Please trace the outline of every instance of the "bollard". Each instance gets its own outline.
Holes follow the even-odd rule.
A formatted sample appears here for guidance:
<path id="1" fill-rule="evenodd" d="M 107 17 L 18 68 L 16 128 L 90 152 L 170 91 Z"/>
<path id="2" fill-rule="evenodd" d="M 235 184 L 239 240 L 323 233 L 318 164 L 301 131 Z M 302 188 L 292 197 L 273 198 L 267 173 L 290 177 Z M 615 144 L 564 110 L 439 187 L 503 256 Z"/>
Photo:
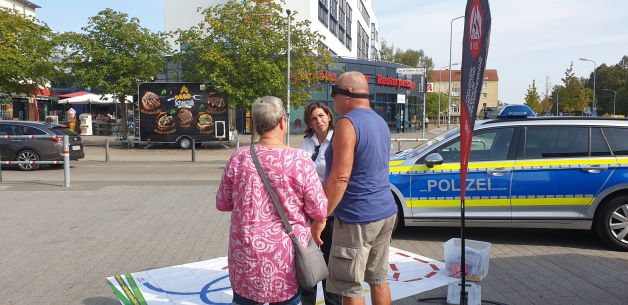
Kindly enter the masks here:
<path id="1" fill-rule="evenodd" d="M 63 153 L 64 159 L 64 186 L 66 187 L 70 187 L 70 167 L 69 150 L 70 148 L 69 143 L 69 139 L 68 135 L 64 135 Z"/>
<path id="2" fill-rule="evenodd" d="M 239 136 L 237 136 L 236 141 L 236 148 L 237 150 L 240 146 Z"/>
<path id="3" fill-rule="evenodd" d="M 0 183 L 3 182 L 2 171 L 2 165 L 0 162 Z M 1 157 L 1 153 L 0 156 L 0 161 L 2 161 Z"/>
<path id="4" fill-rule="evenodd" d="M 397 150 L 398 152 L 401 151 L 401 141 L 398 141 L 398 149 Z"/>
<path id="5" fill-rule="evenodd" d="M 195 145 L 195 139 L 192 139 L 192 162 L 196 162 L 196 158 Z"/>
<path id="6" fill-rule="evenodd" d="M 106 138 L 105 149 L 105 162 L 109 162 L 110 161 L 109 154 L 109 140 L 110 139 Z"/>

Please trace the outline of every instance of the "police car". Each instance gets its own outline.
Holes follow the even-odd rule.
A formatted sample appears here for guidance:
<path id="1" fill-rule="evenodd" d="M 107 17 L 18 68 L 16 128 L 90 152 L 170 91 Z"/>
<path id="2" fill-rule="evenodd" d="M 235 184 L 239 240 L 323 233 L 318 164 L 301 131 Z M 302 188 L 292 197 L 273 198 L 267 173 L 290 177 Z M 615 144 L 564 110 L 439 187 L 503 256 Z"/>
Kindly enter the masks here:
<path id="1" fill-rule="evenodd" d="M 628 251 L 628 120 L 590 118 L 537 117 L 529 118 L 476 121 L 466 182 L 465 205 L 466 224 L 470 226 L 491 227 L 594 229 L 602 240 L 610 246 L 624 251 Z M 395 154 L 389 163 L 391 189 L 399 206 L 400 225 L 413 226 L 459 226 L 460 212 L 460 141 L 459 129 L 452 129 L 419 146 Z"/>

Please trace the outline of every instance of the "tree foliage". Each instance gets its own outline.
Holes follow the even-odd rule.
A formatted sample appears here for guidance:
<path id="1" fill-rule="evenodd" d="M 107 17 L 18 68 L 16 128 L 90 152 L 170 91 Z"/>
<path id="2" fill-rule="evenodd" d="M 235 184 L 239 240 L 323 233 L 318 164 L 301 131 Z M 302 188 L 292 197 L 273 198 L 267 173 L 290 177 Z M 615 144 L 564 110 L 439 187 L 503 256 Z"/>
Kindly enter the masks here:
<path id="1" fill-rule="evenodd" d="M 399 48 L 395 48 L 394 44 L 388 45 L 386 41 L 382 40 L 380 51 L 380 59 L 384 61 L 392 62 L 406 65 L 412 67 L 426 67 L 428 71 L 433 69 L 433 62 L 432 58 L 426 55 L 422 49 L 416 50 L 411 49 L 403 50 Z"/>
<path id="2" fill-rule="evenodd" d="M 544 111 L 543 110 L 540 103 L 540 97 L 534 80 L 533 79 L 532 83 L 527 90 L 527 91 L 524 104 L 528 106 L 534 111 L 537 113 L 541 113 Z"/>
<path id="3" fill-rule="evenodd" d="M 287 18 L 280 5 L 274 1 L 264 0 L 253 0 L 249 1 L 230 1 L 224 4 L 207 8 L 204 12 L 204 21 L 191 29 L 178 32 L 178 41 L 182 46 L 182 52 L 175 57 L 184 67 L 184 80 L 210 82 L 220 91 L 228 95 L 231 107 L 248 109 L 255 98 L 267 95 L 277 96 L 285 100 L 287 93 L 287 43 L 288 31 Z M 331 62 L 331 56 L 318 42 L 321 36 L 309 29 L 309 21 L 295 22 L 291 16 L 291 50 L 290 54 L 291 66 L 291 103 L 302 104 L 311 97 L 306 89 L 313 83 L 312 72 L 316 72 Z"/>
<path id="4" fill-rule="evenodd" d="M 55 71 L 55 65 L 51 60 L 56 44 L 56 36 L 47 25 L 36 20 L 25 16 L 14 11 L 0 8 L 0 93 L 33 93 L 37 85 L 46 85 L 48 79 Z"/>
<path id="5" fill-rule="evenodd" d="M 555 86 L 553 96 L 558 99 L 558 107 L 560 112 L 572 113 L 578 115 L 584 114 L 584 109 L 590 105 L 591 89 L 583 86 L 584 81 L 575 76 L 573 72 L 573 63 L 565 70 L 565 77 L 562 78 L 563 84 L 558 86 Z M 556 109 L 554 108 L 552 112 L 556 112 Z M 556 103 L 552 106 L 556 107 Z"/>
<path id="6" fill-rule="evenodd" d="M 617 64 L 608 66 L 605 64 L 598 66 L 596 70 L 596 107 L 599 114 L 613 114 L 613 99 L 616 98 L 616 114 L 628 114 L 628 56 L 624 56 Z M 590 78 L 586 81 L 585 86 L 592 88 L 593 84 L 593 73 L 591 73 Z M 612 91 L 604 90 L 603 89 L 615 90 L 617 93 L 616 97 Z"/>
<path id="7" fill-rule="evenodd" d="M 70 70 L 75 80 L 83 86 L 88 86 L 103 93 L 112 94 L 121 102 L 122 114 L 122 121 L 126 122 L 127 113 L 124 101 L 126 95 L 132 95 L 137 93 L 137 87 L 139 83 L 152 81 L 157 74 L 162 71 L 165 65 L 165 55 L 170 51 L 163 33 L 153 33 L 148 29 L 141 26 L 139 19 L 111 9 L 105 9 L 89 19 L 87 26 L 82 28 L 83 33 L 70 32 L 63 34 L 67 56 L 64 61 Z M 126 124 L 122 124 L 123 134 L 126 135 Z"/>

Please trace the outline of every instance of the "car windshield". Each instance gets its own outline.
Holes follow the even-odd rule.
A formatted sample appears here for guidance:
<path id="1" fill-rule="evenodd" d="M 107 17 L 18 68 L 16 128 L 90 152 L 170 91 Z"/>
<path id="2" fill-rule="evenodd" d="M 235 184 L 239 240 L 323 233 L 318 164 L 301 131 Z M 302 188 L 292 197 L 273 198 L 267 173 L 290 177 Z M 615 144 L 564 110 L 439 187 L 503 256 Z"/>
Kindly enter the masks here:
<path id="1" fill-rule="evenodd" d="M 78 135 L 73 131 L 71 129 L 60 126 L 53 126 L 49 128 L 57 135 L 64 136 L 62 135 L 75 136 Z"/>

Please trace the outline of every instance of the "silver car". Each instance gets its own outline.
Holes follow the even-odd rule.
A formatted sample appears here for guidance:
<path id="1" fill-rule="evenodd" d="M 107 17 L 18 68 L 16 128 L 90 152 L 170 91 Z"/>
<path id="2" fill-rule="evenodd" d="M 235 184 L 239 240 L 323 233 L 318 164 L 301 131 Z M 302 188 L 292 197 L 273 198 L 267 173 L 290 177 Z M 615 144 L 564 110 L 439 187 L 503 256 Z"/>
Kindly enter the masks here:
<path id="1" fill-rule="evenodd" d="M 466 183 L 466 224 L 470 226 L 583 229 L 594 229 L 603 241 L 614 248 L 628 251 L 628 120 L 587 118 L 536 118 L 477 121 L 475 128 Z M 445 133 L 428 142 L 397 154 L 390 160 L 390 181 L 392 191 L 399 204 L 400 224 L 408 226 L 458 226 L 460 218 L 460 131 L 456 129 Z"/>

